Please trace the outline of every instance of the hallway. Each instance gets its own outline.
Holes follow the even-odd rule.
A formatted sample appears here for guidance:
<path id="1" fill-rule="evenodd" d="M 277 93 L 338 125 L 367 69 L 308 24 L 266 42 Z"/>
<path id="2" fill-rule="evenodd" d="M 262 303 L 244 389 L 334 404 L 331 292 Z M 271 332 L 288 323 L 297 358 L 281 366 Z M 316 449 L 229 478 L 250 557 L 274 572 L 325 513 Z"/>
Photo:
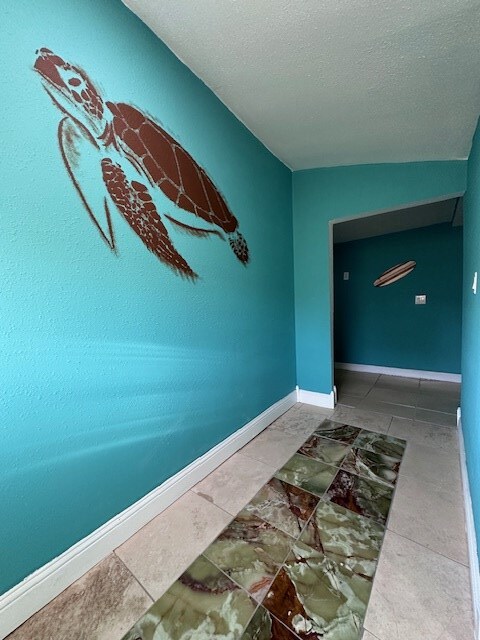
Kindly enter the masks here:
<path id="1" fill-rule="evenodd" d="M 327 640 L 347 640 L 362 637 L 366 640 L 472 640 L 473 631 L 458 440 L 455 414 L 459 396 L 458 384 L 337 371 L 338 403 L 334 412 L 299 403 L 103 561 L 10 636 L 9 640 L 46 640 L 50 637 L 101 640 L 148 640 L 159 637 L 177 640 L 193 628 L 210 638 L 214 625 L 221 625 L 226 637 L 247 640 L 314 638 L 323 624 Z M 339 482 L 339 476 L 353 481 L 346 489 Z"/>

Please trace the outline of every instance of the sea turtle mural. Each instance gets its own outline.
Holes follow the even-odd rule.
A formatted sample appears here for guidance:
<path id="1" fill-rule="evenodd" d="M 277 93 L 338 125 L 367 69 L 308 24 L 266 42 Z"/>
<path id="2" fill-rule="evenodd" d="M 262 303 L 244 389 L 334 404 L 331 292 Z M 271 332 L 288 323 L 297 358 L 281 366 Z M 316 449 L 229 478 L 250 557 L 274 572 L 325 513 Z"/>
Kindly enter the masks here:
<path id="1" fill-rule="evenodd" d="M 226 202 L 206 172 L 178 142 L 148 115 L 130 104 L 105 101 L 84 70 L 64 60 L 49 49 L 40 48 L 33 68 L 40 75 L 43 86 L 55 105 L 63 115 L 58 125 L 58 142 L 65 167 L 83 205 L 102 238 L 112 251 L 116 252 L 116 243 L 110 208 L 112 203 L 145 245 L 154 255 L 180 275 L 193 280 L 198 277 L 186 260 L 176 249 L 154 201 L 155 192 L 158 188 L 175 205 L 169 213 L 161 213 L 174 228 L 197 237 L 217 236 L 227 240 L 239 261 L 246 265 L 250 259 L 247 243 L 238 229 L 239 224 Z M 97 173 L 92 175 L 92 164 Z M 103 186 L 99 192 L 98 181 Z"/>

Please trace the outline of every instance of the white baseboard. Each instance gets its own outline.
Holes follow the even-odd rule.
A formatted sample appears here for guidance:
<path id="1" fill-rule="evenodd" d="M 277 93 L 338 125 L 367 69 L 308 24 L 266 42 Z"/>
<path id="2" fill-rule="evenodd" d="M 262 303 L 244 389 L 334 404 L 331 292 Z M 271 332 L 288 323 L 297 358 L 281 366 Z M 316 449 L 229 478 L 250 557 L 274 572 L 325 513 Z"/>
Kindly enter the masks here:
<path id="1" fill-rule="evenodd" d="M 297 402 L 297 392 L 293 391 L 265 411 L 145 496 L 60 555 L 36 571 L 0 597 L 0 638 L 4 637 L 38 611 L 140 529 L 262 431 Z"/>
<path id="2" fill-rule="evenodd" d="M 297 388 L 297 401 L 303 403 L 309 404 L 325 408 L 332 409 L 335 407 L 335 391 L 330 392 L 330 394 L 308 391 Z"/>
<path id="3" fill-rule="evenodd" d="M 386 375 L 429 380 L 442 381 L 461 383 L 461 374 L 418 370 L 379 366 L 336 362 L 335 364 L 335 368 L 352 371 L 371 373 L 382 374 Z"/>
<path id="4" fill-rule="evenodd" d="M 459 408 L 457 415 L 459 442 L 461 471 L 464 501 L 467 539 L 469 559 L 470 579 L 471 585 L 474 619 L 474 634 L 475 640 L 480 640 L 480 575 L 479 562 L 471 497 L 466 462 L 463 434 L 461 422 L 461 413 Z"/>

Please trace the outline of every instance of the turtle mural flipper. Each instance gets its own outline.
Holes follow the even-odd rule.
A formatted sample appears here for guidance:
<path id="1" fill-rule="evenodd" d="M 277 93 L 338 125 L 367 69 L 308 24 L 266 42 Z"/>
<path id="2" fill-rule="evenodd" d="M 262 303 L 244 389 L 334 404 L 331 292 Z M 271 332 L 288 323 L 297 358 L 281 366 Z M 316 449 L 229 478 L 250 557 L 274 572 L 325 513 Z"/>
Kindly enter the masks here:
<path id="1" fill-rule="evenodd" d="M 150 195 L 145 185 L 137 181 L 129 181 L 119 164 L 114 163 L 110 158 L 104 158 L 101 163 L 104 182 L 111 197 L 118 210 L 148 249 L 162 261 L 181 275 L 194 280 L 198 277 L 185 260 L 176 250 L 172 243 L 167 230 L 163 224 Z"/>
<path id="2" fill-rule="evenodd" d="M 101 153 L 98 145 L 93 144 L 91 136 L 85 131 L 83 127 L 67 116 L 60 121 L 58 129 L 58 139 L 62 158 L 70 178 L 89 216 L 102 238 L 112 251 L 116 251 L 115 239 L 111 219 L 110 211 L 105 196 L 91 193 L 87 194 L 85 187 L 80 186 L 87 182 L 85 172 L 86 165 L 95 172 L 99 171 L 99 165 L 101 158 Z M 97 213 L 99 209 L 104 210 L 105 220 L 100 221 Z M 87 152 L 93 152 L 95 162 L 90 162 L 90 158 Z"/>

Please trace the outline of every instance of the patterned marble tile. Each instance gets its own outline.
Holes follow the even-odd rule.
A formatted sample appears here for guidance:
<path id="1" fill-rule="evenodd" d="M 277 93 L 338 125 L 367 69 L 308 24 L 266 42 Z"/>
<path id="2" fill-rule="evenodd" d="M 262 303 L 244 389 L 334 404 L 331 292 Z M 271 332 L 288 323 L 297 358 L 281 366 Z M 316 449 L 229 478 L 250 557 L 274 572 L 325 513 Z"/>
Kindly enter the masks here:
<path id="1" fill-rule="evenodd" d="M 327 438 L 349 444 L 352 443 L 360 432 L 360 428 L 339 422 L 335 422 L 332 420 L 326 420 L 314 431 L 315 435 Z"/>
<path id="2" fill-rule="evenodd" d="M 241 640 L 298 640 L 298 637 L 295 635 L 266 610 L 263 606 L 259 606 L 241 638 Z"/>
<path id="3" fill-rule="evenodd" d="M 397 478 L 401 460 L 382 454 L 354 447 L 348 454 L 342 465 L 342 469 L 355 473 L 367 478 L 381 482 L 391 487 L 395 485 Z"/>
<path id="4" fill-rule="evenodd" d="M 384 455 L 401 460 L 406 447 L 406 441 L 389 435 L 382 434 L 366 431 L 362 431 L 355 440 L 353 444 L 354 447 L 358 447 L 375 453 Z"/>
<path id="5" fill-rule="evenodd" d="M 326 494 L 326 499 L 330 500 L 335 503 L 363 516 L 371 517 L 382 524 L 386 522 L 393 494 L 393 490 L 384 484 L 363 478 L 340 469 Z"/>
<path id="6" fill-rule="evenodd" d="M 358 575 L 373 577 L 384 534 L 384 527 L 370 519 L 359 515 L 334 503 L 321 500 L 313 516 L 300 537 L 300 541 L 323 553 L 333 560 L 344 565 Z"/>
<path id="7" fill-rule="evenodd" d="M 299 487 L 317 495 L 322 496 L 332 481 L 336 471 L 334 467 L 308 457 L 296 453 L 274 476 L 279 479 Z"/>
<path id="8" fill-rule="evenodd" d="M 290 555 L 275 579 L 263 603 L 268 610 L 301 638 L 307 640 L 358 640 L 372 584 L 371 580 L 354 573 L 346 567 L 336 563 L 311 547 L 297 542 L 294 546 Z"/>
<path id="9" fill-rule="evenodd" d="M 289 536 L 255 515 L 243 510 L 235 519 L 205 551 L 204 555 L 238 584 L 246 589 L 257 599 L 261 600 L 267 591 L 277 571 L 289 552 L 293 539 Z"/>
<path id="10" fill-rule="evenodd" d="M 243 589 L 238 586 L 208 560 L 201 555 L 170 588 L 145 614 L 124 637 L 124 640 L 184 640 L 193 638 L 215 640 L 239 640 L 255 610 L 256 604 Z"/>
<path id="11" fill-rule="evenodd" d="M 349 445 L 333 440 L 321 437 L 314 433 L 299 450 L 299 452 L 305 455 L 335 466 L 339 466 L 347 453 L 349 449 Z"/>
<path id="12" fill-rule="evenodd" d="M 273 477 L 257 494 L 250 503 L 246 506 L 245 510 L 256 515 L 295 538 L 299 536 L 304 526 L 312 514 L 318 502 L 319 498 L 310 493 Z"/>

